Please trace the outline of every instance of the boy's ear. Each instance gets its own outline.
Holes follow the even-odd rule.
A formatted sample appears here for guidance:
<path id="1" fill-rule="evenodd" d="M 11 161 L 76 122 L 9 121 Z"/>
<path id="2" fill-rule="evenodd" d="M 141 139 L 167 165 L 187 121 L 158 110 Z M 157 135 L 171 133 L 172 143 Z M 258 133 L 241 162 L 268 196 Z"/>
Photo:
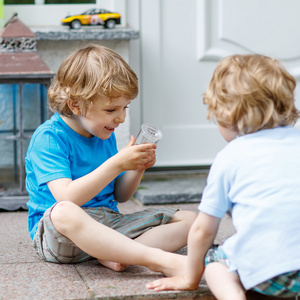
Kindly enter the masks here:
<path id="1" fill-rule="evenodd" d="M 67 103 L 69 108 L 75 116 L 76 115 L 80 115 L 81 113 L 80 108 L 76 105 L 77 103 L 70 100 L 68 100 Z"/>

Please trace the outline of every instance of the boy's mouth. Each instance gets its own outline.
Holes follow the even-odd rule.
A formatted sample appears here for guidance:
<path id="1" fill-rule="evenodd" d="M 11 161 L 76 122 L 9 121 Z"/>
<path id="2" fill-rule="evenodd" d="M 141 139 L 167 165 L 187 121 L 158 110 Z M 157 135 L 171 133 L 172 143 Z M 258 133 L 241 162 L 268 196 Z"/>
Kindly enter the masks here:
<path id="1" fill-rule="evenodd" d="M 109 127 L 106 126 L 105 129 L 112 132 L 116 129 L 115 128 Z"/>

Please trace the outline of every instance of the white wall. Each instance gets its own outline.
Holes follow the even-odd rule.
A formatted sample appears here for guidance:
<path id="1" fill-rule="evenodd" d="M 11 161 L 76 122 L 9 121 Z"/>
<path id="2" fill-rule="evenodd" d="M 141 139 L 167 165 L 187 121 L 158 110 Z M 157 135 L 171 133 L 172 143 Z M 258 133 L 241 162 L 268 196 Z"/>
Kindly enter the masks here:
<path id="1" fill-rule="evenodd" d="M 140 82 L 141 114 L 140 118 L 141 122 L 152 123 L 160 128 L 164 134 L 164 138 L 158 145 L 156 166 L 199 166 L 211 164 L 217 154 L 226 144 L 219 133 L 216 125 L 206 119 L 207 108 L 202 101 L 203 96 L 219 59 L 225 56 L 235 54 L 258 53 L 275 57 L 300 81 L 300 21 L 299 17 L 300 5 L 300 0 L 227 0 L 141 0 L 137 9 L 134 0 L 128 0 L 128 22 L 133 26 L 138 26 L 140 33 L 140 40 L 131 44 L 134 48 L 129 51 L 135 65 L 139 65 Z M 296 106 L 300 109 L 299 87 L 297 85 L 296 94 Z M 135 58 L 131 53 L 140 53 Z"/>

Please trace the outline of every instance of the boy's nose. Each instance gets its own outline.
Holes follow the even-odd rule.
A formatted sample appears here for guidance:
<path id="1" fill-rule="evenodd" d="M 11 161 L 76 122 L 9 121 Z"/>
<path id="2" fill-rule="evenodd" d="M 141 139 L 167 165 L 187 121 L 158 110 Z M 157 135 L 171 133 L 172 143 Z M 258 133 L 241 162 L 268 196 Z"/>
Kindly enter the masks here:
<path id="1" fill-rule="evenodd" d="M 116 117 L 116 121 L 119 123 L 123 123 L 124 122 L 126 117 L 126 113 L 121 113 Z"/>

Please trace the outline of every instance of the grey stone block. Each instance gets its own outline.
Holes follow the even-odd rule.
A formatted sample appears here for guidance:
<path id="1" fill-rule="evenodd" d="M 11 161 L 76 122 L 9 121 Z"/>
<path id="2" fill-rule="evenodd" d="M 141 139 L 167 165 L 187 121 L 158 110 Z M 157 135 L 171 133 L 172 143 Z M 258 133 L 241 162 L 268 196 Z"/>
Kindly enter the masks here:
<path id="1" fill-rule="evenodd" d="M 84 27 L 78 30 L 72 30 L 64 26 L 58 26 L 56 27 L 48 27 L 44 28 L 32 27 L 31 29 L 36 35 L 37 40 L 83 40 L 124 40 L 139 39 L 139 32 L 131 28 L 118 27 L 114 29 L 109 29 L 90 27 Z"/>
<path id="2" fill-rule="evenodd" d="M 134 196 L 144 205 L 155 204 L 187 203 L 199 203 L 201 199 L 203 190 L 206 184 L 207 174 L 201 174 L 197 176 L 189 176 L 177 178 L 160 178 L 145 180 L 142 181 L 137 191 Z"/>

